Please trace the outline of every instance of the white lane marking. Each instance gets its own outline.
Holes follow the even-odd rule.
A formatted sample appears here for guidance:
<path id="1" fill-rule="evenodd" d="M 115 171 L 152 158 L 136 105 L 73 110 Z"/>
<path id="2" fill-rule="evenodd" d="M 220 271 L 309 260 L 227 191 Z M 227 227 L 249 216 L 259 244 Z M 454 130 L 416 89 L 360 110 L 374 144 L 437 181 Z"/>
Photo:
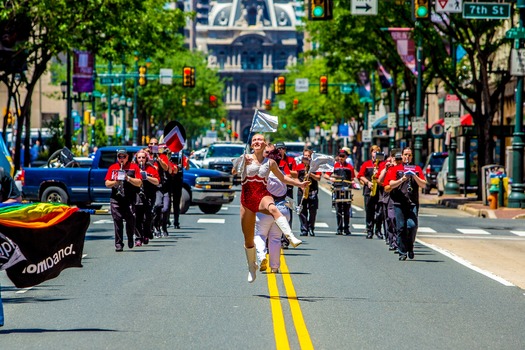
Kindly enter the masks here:
<path id="1" fill-rule="evenodd" d="M 352 224 L 352 227 L 356 229 L 366 229 L 366 225 L 364 224 Z"/>
<path id="2" fill-rule="evenodd" d="M 113 223 L 113 220 L 110 220 L 105 219 L 101 220 L 98 220 L 93 222 L 93 224 L 106 224 Z"/>
<path id="3" fill-rule="evenodd" d="M 439 253 L 446 256 L 472 270 L 477 272 L 498 282 L 506 286 L 515 286 L 512 283 L 490 272 L 477 267 L 468 261 L 444 249 L 438 247 L 432 244 L 427 243 L 423 242 L 418 239 L 416 239 L 417 242 L 429 248 L 434 250 Z"/>
<path id="4" fill-rule="evenodd" d="M 226 206 L 234 208 L 235 207 L 236 207 L 240 208 L 241 206 L 242 205 L 233 204 L 229 204 Z"/>
<path id="5" fill-rule="evenodd" d="M 33 288 L 34 287 L 27 287 L 29 288 L 25 288 L 14 293 L 17 294 L 23 294 L 27 292 Z"/>
<path id="6" fill-rule="evenodd" d="M 480 229 L 463 229 L 457 228 L 455 229 L 461 233 L 466 234 L 485 234 L 489 235 L 490 233 L 484 230 Z"/>
<path id="7" fill-rule="evenodd" d="M 319 234 L 331 234 L 335 235 L 336 233 L 336 231 L 317 231 L 317 230 L 315 231 L 316 235 Z M 356 233 L 352 232 L 351 235 L 354 236 L 363 236 L 367 234 L 363 233 Z"/>
<path id="8" fill-rule="evenodd" d="M 197 223 L 204 223 L 209 224 L 207 223 L 216 224 L 223 224 L 225 223 L 225 219 L 212 219 L 202 218 L 198 220 Z"/>
<path id="9" fill-rule="evenodd" d="M 320 227 L 321 228 L 327 228 L 330 226 L 327 223 L 323 222 L 316 222 L 315 225 L 316 228 Z"/>
<path id="10" fill-rule="evenodd" d="M 418 227 L 418 228 L 417 232 L 420 233 L 435 233 L 437 232 L 433 229 L 429 227 Z"/>
<path id="11" fill-rule="evenodd" d="M 512 233 L 519 236 L 525 237 L 525 231 L 509 231 Z"/>
<path id="12" fill-rule="evenodd" d="M 438 215 L 434 214 L 424 214 L 418 213 L 418 216 L 421 217 L 438 217 Z"/>
<path id="13" fill-rule="evenodd" d="M 417 236 L 421 238 L 427 237 L 425 238 L 441 238 L 454 239 L 469 240 L 467 239 L 476 240 L 490 240 L 513 241 L 519 241 L 523 242 L 524 238 L 512 236 L 508 235 L 509 236 L 498 236 L 490 235 L 481 237 L 477 236 L 459 235 L 456 233 L 441 233 L 437 234 L 431 234 L 427 235 L 423 234 Z"/>
<path id="14" fill-rule="evenodd" d="M 87 256 L 87 254 L 83 254 L 82 257 L 83 258 Z"/>

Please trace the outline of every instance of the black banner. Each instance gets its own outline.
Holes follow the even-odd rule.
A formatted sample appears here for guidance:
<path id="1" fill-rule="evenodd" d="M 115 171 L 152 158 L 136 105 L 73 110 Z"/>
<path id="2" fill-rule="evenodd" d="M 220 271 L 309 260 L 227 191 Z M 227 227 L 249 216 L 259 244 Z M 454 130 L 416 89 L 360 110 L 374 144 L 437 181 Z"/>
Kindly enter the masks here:
<path id="1" fill-rule="evenodd" d="M 0 269 L 6 269 L 8 276 L 17 288 L 22 288 L 33 286 L 58 276 L 63 269 L 71 267 L 82 267 L 81 261 L 83 252 L 85 235 L 90 223 L 90 215 L 85 212 L 77 211 L 65 219 L 51 226 L 43 228 L 32 228 L 7 226 L 0 224 Z"/>

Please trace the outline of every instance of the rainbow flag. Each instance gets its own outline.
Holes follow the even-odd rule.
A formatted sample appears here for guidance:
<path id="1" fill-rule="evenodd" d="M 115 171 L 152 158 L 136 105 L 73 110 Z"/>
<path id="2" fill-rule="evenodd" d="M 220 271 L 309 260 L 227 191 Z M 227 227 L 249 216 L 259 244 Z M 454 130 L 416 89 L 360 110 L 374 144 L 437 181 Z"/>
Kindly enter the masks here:
<path id="1" fill-rule="evenodd" d="M 90 214 L 62 204 L 44 203 L 31 203 L 25 204 L 11 203 L 9 204 L 0 204 L 0 270 L 6 270 L 8 276 L 17 288 L 21 288 L 33 286 L 58 276 L 63 269 L 71 267 L 82 267 L 81 261 L 84 244 L 85 235 L 90 223 Z"/>

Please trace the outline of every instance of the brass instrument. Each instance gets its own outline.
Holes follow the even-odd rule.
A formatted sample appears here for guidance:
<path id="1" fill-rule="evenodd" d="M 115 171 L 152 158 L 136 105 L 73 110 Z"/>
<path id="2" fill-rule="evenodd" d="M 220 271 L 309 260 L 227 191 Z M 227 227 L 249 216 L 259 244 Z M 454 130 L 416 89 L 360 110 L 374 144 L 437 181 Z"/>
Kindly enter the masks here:
<path id="1" fill-rule="evenodd" d="M 410 193 L 413 191 L 412 184 L 412 178 L 411 175 L 408 179 L 407 192 Z M 410 164 L 408 163 L 408 161 L 406 164 L 405 162 L 405 166 Z"/>
<path id="2" fill-rule="evenodd" d="M 124 182 L 122 180 L 118 180 L 118 182 L 117 191 L 118 195 L 122 196 L 123 197 L 125 196 L 124 189 Z M 120 165 L 120 171 L 123 171 L 124 164 L 122 162 Z M 118 175 L 117 178 L 118 179 Z"/>
<path id="3" fill-rule="evenodd" d="M 377 183 L 378 177 L 377 173 L 379 161 L 380 160 L 376 158 L 374 164 L 374 172 L 372 176 L 372 187 L 371 191 L 370 196 L 373 197 L 376 195 L 377 191 Z"/>
<path id="4" fill-rule="evenodd" d="M 305 166 L 305 172 L 306 174 L 303 181 L 309 181 L 310 171 L 310 166 L 309 164 Z M 310 183 L 304 188 L 303 195 L 303 199 L 307 199 L 309 195 L 309 191 Z"/>

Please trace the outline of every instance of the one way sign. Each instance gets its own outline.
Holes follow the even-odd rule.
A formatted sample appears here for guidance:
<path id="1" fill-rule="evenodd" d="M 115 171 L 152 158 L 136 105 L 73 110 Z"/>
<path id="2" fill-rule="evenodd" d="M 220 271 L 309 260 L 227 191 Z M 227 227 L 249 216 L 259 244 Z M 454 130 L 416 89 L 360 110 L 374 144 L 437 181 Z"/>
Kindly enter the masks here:
<path id="1" fill-rule="evenodd" d="M 378 1 L 376 0 L 352 0 L 351 11 L 352 15 L 377 15 Z"/>

